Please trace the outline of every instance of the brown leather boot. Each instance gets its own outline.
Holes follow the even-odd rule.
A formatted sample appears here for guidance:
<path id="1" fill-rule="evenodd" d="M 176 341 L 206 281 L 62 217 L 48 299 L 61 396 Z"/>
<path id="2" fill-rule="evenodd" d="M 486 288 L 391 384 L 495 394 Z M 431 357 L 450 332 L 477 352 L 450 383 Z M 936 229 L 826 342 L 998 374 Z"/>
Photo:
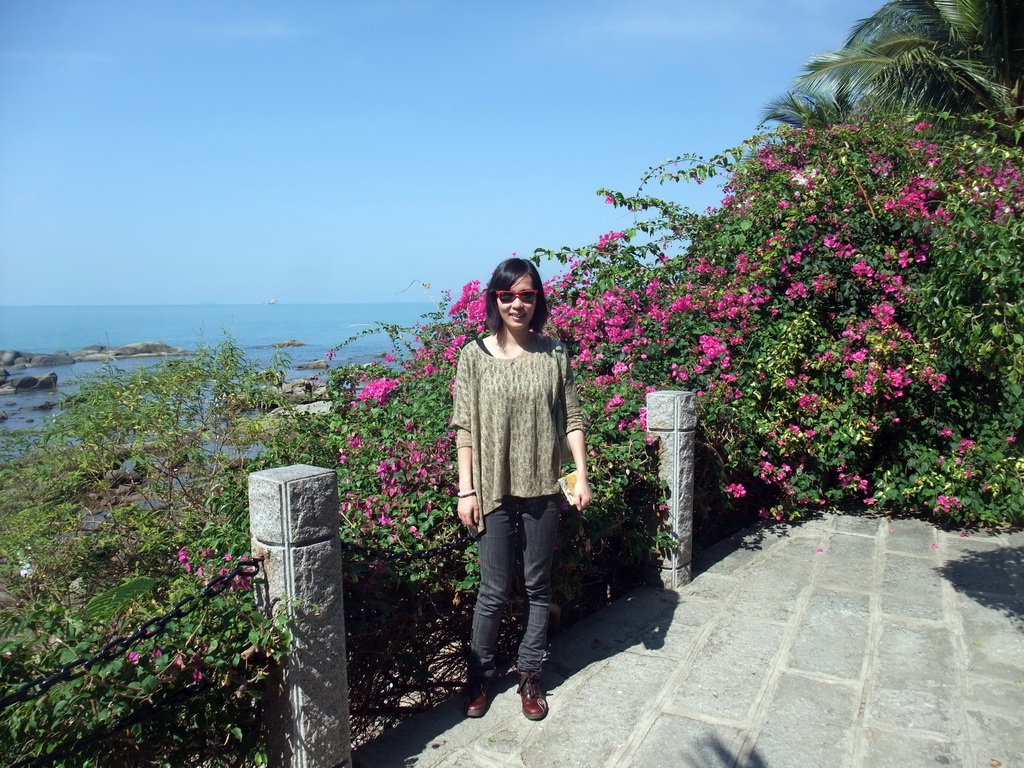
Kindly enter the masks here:
<path id="1" fill-rule="evenodd" d="M 486 712 L 488 708 L 488 681 L 484 678 L 470 678 L 469 682 L 463 691 L 464 705 L 464 713 L 466 717 L 477 718 L 482 717 Z"/>
<path id="2" fill-rule="evenodd" d="M 548 712 L 548 706 L 545 695 L 540 684 L 538 672 L 518 672 L 519 684 L 517 691 L 521 697 L 523 714 L 527 719 L 536 721 L 544 719 Z"/>

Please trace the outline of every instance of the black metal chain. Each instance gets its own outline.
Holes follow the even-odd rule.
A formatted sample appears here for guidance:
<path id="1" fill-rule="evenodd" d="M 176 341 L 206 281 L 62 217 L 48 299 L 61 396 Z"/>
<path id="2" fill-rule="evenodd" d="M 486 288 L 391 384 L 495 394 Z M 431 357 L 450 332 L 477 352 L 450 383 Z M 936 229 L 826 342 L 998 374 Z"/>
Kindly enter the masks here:
<path id="1" fill-rule="evenodd" d="M 0 698 L 0 710 L 15 703 L 33 700 L 40 697 L 51 688 L 59 683 L 79 678 L 85 674 L 88 668 L 100 662 L 111 660 L 123 655 L 135 642 L 155 636 L 172 620 L 186 616 L 197 608 L 198 604 L 187 607 L 191 603 L 204 598 L 209 599 L 226 591 L 234 580 L 243 574 L 247 577 L 254 577 L 260 570 L 260 560 L 250 560 L 209 582 L 200 593 L 186 598 L 175 604 L 168 613 L 145 622 L 130 636 L 117 638 L 109 642 L 95 655 L 70 662 L 48 676 L 41 677 L 24 684 L 12 693 Z"/>

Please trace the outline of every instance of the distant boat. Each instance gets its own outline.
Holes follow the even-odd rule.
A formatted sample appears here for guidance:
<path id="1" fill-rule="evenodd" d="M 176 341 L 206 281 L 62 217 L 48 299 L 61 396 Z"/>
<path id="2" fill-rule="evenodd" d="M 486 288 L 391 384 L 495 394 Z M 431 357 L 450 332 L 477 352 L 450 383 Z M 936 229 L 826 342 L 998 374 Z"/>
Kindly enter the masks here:
<path id="1" fill-rule="evenodd" d="M 272 298 L 263 303 L 270 305 L 271 304 L 278 304 L 278 300 L 276 298 Z"/>

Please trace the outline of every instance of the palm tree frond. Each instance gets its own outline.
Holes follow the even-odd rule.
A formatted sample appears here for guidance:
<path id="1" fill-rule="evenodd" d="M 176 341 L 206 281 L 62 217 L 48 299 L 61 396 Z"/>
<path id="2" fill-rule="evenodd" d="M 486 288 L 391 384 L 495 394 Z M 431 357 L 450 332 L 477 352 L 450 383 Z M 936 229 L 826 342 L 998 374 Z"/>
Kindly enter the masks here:
<path id="1" fill-rule="evenodd" d="M 825 96 L 845 100 L 853 112 L 870 109 L 900 112 L 943 111 L 963 115 L 986 113 L 1001 119 L 1024 117 L 1024 0 L 889 0 L 875 14 L 856 23 L 843 48 L 814 56 L 796 81 L 796 103 L 789 101 L 791 94 L 777 102 L 779 115 L 798 113 L 800 104 L 823 105 Z"/>

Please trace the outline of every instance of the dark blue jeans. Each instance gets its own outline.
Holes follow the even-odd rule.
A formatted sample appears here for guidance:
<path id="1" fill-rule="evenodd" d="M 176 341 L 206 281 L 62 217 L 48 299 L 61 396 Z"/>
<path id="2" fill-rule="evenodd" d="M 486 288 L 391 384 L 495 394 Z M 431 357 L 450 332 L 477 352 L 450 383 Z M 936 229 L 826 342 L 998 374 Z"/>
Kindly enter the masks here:
<path id="1" fill-rule="evenodd" d="M 519 647 L 517 667 L 522 672 L 539 672 L 546 645 L 551 588 L 551 573 L 558 522 L 558 496 L 535 498 L 506 497 L 499 508 L 487 514 L 485 529 L 479 540 L 481 582 L 474 615 L 469 662 L 469 676 L 493 677 L 495 670 L 495 648 L 500 622 L 511 593 L 518 554 L 522 557 L 526 612 L 524 633 Z"/>

